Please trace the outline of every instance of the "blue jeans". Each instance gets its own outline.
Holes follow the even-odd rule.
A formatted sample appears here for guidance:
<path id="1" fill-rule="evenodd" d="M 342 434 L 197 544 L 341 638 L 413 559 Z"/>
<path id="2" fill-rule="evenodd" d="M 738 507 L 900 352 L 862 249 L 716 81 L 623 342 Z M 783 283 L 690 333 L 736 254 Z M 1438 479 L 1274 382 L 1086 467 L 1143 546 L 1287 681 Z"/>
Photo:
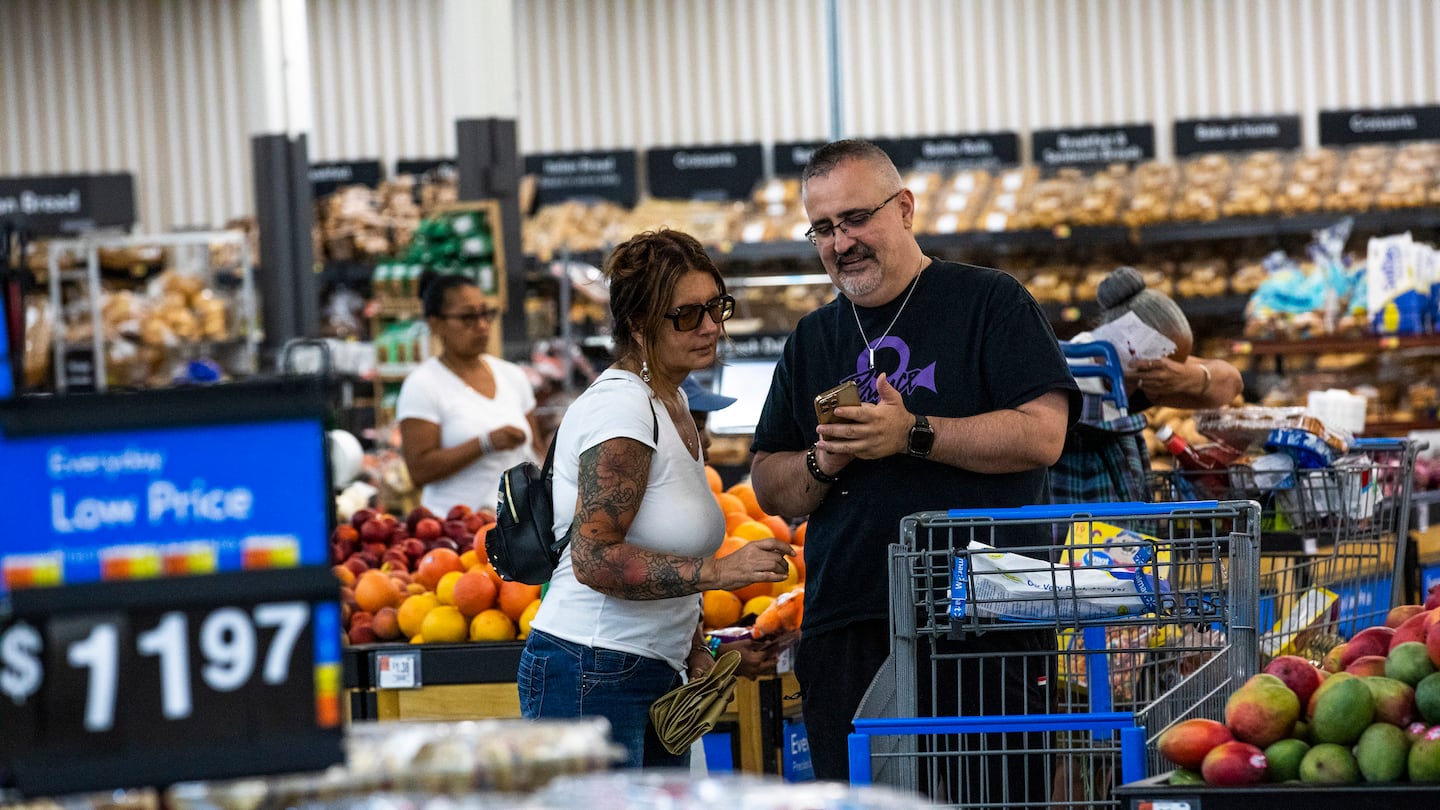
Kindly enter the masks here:
<path id="1" fill-rule="evenodd" d="M 579 645 L 532 629 L 520 659 L 517 680 L 522 716 L 532 719 L 601 716 L 609 719 L 612 739 L 626 748 L 626 767 L 689 767 L 689 750 L 678 756 L 672 755 L 662 746 L 649 719 L 649 709 L 655 700 L 681 683 L 680 675 L 663 661 L 628 653 Z"/>

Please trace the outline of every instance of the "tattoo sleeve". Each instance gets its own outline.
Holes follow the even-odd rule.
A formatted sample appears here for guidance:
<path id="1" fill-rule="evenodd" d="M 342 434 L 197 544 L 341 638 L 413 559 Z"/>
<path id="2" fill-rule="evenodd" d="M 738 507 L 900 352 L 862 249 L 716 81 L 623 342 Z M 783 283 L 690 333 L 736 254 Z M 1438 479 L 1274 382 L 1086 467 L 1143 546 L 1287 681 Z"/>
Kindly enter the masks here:
<path id="1" fill-rule="evenodd" d="M 585 585 L 610 596 L 633 600 L 654 600 L 698 593 L 702 558 L 671 555 L 646 550 L 625 542 L 644 495 L 654 450 L 637 441 L 619 437 L 605 441 L 581 454 L 579 461 L 578 502 L 571 542 L 572 563 L 577 579 Z"/>

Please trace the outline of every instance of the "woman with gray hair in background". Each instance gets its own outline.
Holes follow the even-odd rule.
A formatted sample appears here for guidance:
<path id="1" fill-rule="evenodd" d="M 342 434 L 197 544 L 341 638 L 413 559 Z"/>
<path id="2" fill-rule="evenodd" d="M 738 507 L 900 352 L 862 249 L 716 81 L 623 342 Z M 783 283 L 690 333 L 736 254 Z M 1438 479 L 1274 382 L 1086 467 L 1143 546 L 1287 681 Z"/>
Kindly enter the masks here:
<path id="1" fill-rule="evenodd" d="M 1100 323 L 1110 323 L 1129 313 L 1174 342 L 1177 347 L 1169 357 L 1138 361 L 1126 371 L 1125 378 L 1131 413 L 1135 413 L 1156 405 L 1185 408 L 1217 407 L 1230 403 L 1243 389 L 1243 381 L 1239 370 L 1225 360 L 1200 358 L 1193 355 L 1193 335 L 1187 318 L 1176 302 L 1163 292 L 1147 288 L 1143 277 L 1135 268 L 1122 266 L 1111 272 L 1098 286 L 1097 299 L 1101 308 Z"/>
<path id="2" fill-rule="evenodd" d="M 1171 340 L 1177 348 L 1166 358 L 1137 361 L 1123 372 L 1128 409 L 1124 414 L 1105 413 L 1098 398 L 1088 394 L 1081 418 L 1067 433 L 1065 448 L 1059 460 L 1050 469 L 1051 500 L 1055 503 L 1132 502 L 1151 500 L 1147 479 L 1151 460 L 1142 433 L 1148 425 L 1143 411 L 1153 406 L 1192 408 L 1218 407 L 1230 403 L 1244 388 L 1239 370 L 1225 360 L 1200 358 L 1192 355 L 1193 337 L 1187 317 L 1173 299 L 1164 293 L 1147 288 L 1143 276 L 1134 268 L 1122 266 L 1111 272 L 1100 284 L 1096 296 L 1101 307 L 1100 326 L 1133 313 L 1139 320 Z"/>

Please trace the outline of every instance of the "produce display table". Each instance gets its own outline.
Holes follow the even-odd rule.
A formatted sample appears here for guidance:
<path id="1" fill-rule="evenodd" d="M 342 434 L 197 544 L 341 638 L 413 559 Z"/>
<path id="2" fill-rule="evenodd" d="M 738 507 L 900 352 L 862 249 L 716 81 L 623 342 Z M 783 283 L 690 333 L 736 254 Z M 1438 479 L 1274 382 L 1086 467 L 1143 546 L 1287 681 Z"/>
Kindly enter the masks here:
<path id="1" fill-rule="evenodd" d="M 1381 784 L 1325 785 L 1295 783 L 1224 787 L 1201 785 L 1168 785 L 1169 773 L 1116 787 L 1114 793 L 1122 810 L 1133 810 L 1169 808 L 1173 810 L 1312 810 L 1331 807 L 1358 810 L 1430 810 L 1435 807 L 1440 786 L 1433 784 Z"/>
<path id="2" fill-rule="evenodd" d="M 349 693 L 350 720 L 458 720 L 488 718 L 511 718 L 520 716 L 515 677 L 524 642 L 505 642 L 438 644 L 372 644 L 347 647 L 343 654 L 343 686 Z M 739 678 L 735 694 L 719 722 L 735 726 L 738 770 L 753 773 L 781 773 L 782 721 L 799 715 L 799 687 L 792 673 L 758 679 Z M 408 661 L 416 687 L 388 688 L 379 667 Z"/>

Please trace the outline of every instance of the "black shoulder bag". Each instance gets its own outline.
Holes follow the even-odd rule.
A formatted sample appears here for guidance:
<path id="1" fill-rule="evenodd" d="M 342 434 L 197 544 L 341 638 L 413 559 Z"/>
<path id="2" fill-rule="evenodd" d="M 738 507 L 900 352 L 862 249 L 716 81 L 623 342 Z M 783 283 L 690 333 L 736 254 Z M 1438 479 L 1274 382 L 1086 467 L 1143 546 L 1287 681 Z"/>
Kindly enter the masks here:
<path id="1" fill-rule="evenodd" d="M 490 562 L 503 579 L 536 585 L 548 582 L 570 538 L 570 532 L 557 539 L 553 527 L 553 467 L 557 430 L 541 469 L 527 461 L 509 468 L 502 474 L 498 488 L 497 522 L 489 531 L 486 540 L 486 550 Z M 654 430 L 652 440 L 658 444 L 658 418 L 651 402 Z"/>

